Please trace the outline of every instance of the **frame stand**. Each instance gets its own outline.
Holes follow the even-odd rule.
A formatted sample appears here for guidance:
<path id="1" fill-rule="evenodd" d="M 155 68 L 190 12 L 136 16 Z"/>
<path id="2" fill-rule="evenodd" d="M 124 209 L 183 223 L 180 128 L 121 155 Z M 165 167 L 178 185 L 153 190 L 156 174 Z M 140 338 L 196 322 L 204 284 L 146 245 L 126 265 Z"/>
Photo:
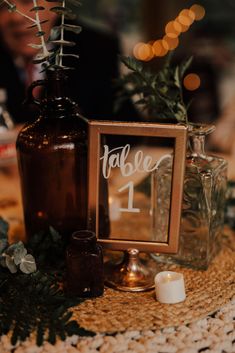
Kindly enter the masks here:
<path id="1" fill-rule="evenodd" d="M 124 252 L 124 257 L 122 262 L 118 264 L 114 264 L 110 262 L 105 263 L 105 281 L 108 286 L 115 289 L 123 291 L 136 292 L 140 292 L 149 290 L 154 288 L 154 278 L 157 271 L 152 266 L 147 265 L 151 261 L 150 256 L 146 254 L 147 259 L 143 262 L 139 256 L 139 250 L 135 249 L 129 249 Z"/>

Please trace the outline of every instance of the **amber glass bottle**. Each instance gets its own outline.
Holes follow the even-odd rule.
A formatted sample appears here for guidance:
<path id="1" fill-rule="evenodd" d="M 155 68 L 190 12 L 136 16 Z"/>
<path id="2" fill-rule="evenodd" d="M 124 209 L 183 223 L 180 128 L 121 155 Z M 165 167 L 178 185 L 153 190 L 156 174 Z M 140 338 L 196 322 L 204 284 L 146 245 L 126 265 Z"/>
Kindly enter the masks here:
<path id="1" fill-rule="evenodd" d="M 87 138 L 85 119 L 80 116 L 77 104 L 70 100 L 67 88 L 68 77 L 64 70 L 48 70 L 46 80 L 35 82 L 29 89 L 28 100 L 40 105 L 40 116 L 34 123 L 26 125 L 19 134 L 17 141 L 18 164 L 20 173 L 26 233 L 27 238 L 40 231 L 44 231 L 50 226 L 54 227 L 59 233 L 66 237 L 76 230 L 83 229 L 87 226 Z M 33 88 L 38 85 L 45 85 L 45 98 L 39 102 L 35 100 L 32 94 Z"/>
<path id="2" fill-rule="evenodd" d="M 68 295 L 83 297 L 93 297 L 102 296 L 104 289 L 104 281 L 103 262 L 102 247 L 97 243 L 95 233 L 85 230 L 81 230 L 73 233 L 68 247 L 66 253 L 67 276 L 66 277 L 66 287 Z"/>

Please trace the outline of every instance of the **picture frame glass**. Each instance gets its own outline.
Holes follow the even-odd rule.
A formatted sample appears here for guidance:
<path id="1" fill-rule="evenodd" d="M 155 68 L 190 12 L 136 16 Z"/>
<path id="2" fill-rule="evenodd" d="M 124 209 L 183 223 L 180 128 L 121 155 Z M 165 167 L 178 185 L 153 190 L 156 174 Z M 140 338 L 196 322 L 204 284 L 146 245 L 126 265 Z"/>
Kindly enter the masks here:
<path id="1" fill-rule="evenodd" d="M 176 131 L 168 126 L 159 128 L 152 124 L 142 124 L 133 126 L 117 123 L 110 126 L 106 123 L 93 122 L 90 126 L 90 150 L 89 156 L 90 166 L 93 170 L 93 177 L 90 182 L 89 199 L 89 205 L 92 227 L 96 232 L 98 240 L 109 248 L 124 250 L 131 246 L 145 251 L 151 248 L 159 251 L 168 252 L 176 251 L 178 242 L 178 233 L 183 180 L 186 133 L 186 129 L 182 127 Z M 176 183 L 182 186 L 175 192 Z M 159 214 L 162 220 L 159 225 Z M 174 206 L 174 212 L 171 211 Z M 161 202 L 157 201 L 161 198 Z M 181 152 L 181 159 L 179 153 Z"/>

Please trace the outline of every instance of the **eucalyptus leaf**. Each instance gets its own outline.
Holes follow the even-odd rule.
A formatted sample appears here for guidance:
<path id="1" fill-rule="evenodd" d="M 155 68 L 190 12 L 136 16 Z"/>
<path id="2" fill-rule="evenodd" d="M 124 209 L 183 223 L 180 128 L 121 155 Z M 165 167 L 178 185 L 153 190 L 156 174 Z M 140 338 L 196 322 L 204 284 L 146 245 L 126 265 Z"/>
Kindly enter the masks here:
<path id="1" fill-rule="evenodd" d="M 48 60 L 49 56 L 50 55 L 46 55 L 46 56 L 43 54 L 38 54 L 38 56 L 37 54 L 33 60 L 33 63 L 38 64 L 43 63 Z"/>
<path id="2" fill-rule="evenodd" d="M 73 54 L 66 54 L 62 53 L 64 54 L 58 54 L 59 57 L 72 57 L 78 59 L 79 59 L 79 55 Z"/>
<path id="3" fill-rule="evenodd" d="M 24 249 L 24 246 L 22 242 L 23 241 L 19 241 L 19 242 L 11 244 L 8 248 L 7 247 L 6 254 L 8 254 L 10 256 L 14 256 L 15 252 L 17 252 L 17 251 L 22 249 L 23 247 Z"/>
<path id="4" fill-rule="evenodd" d="M 54 26 L 52 29 L 52 31 L 56 31 L 56 33 L 60 33 L 62 28 L 66 30 L 66 31 L 70 31 L 74 33 L 78 34 L 82 31 L 82 27 L 77 25 L 65 24 L 58 26 Z"/>
<path id="5" fill-rule="evenodd" d="M 8 245 L 8 240 L 6 239 L 0 239 L 0 256 L 2 254 L 7 247 Z"/>
<path id="6" fill-rule="evenodd" d="M 19 244 L 18 242 L 18 246 L 14 251 L 14 253 L 13 257 L 15 265 L 19 265 L 22 261 L 22 259 L 26 256 L 27 252 L 26 248 L 24 247 L 23 243 Z"/>
<path id="7" fill-rule="evenodd" d="M 6 266 L 9 270 L 11 273 L 15 273 L 17 272 L 17 268 L 14 262 L 14 258 L 5 253 L 5 260 Z"/>
<path id="8" fill-rule="evenodd" d="M 28 46 L 29 46 L 35 49 L 42 49 L 43 46 L 40 44 L 29 43 Z"/>
<path id="9" fill-rule="evenodd" d="M 70 13 L 70 14 L 72 13 L 71 9 L 61 6 L 56 6 L 51 8 L 50 7 L 50 11 L 51 11 L 59 15 L 66 15 Z"/>
<path id="10" fill-rule="evenodd" d="M 51 41 L 52 44 L 65 46 L 67 47 L 71 47 L 77 44 L 74 42 L 61 39 L 57 40 Z"/>
<path id="11" fill-rule="evenodd" d="M 26 27 L 28 29 L 30 29 L 38 27 L 38 23 L 35 23 L 31 25 Z M 48 22 L 48 20 L 43 20 L 39 22 L 40 25 Z"/>
<path id="12" fill-rule="evenodd" d="M 23 259 L 22 257 L 21 262 L 19 267 L 22 272 L 26 274 L 30 274 L 31 273 L 36 272 L 37 269 L 34 257 L 30 254 L 27 254 Z"/>
<path id="13" fill-rule="evenodd" d="M 60 65 L 58 66 L 64 70 L 74 70 L 74 67 L 67 66 L 63 65 Z"/>
<path id="14" fill-rule="evenodd" d="M 58 39 L 60 35 L 61 31 L 61 28 L 63 27 L 59 26 L 55 26 L 51 29 L 50 34 L 50 35 L 47 42 L 52 42 L 54 40 Z"/>
<path id="15" fill-rule="evenodd" d="M 70 31 L 77 34 L 81 33 L 82 29 L 82 27 L 80 26 L 68 24 L 64 24 L 63 26 L 66 31 Z"/>
<path id="16" fill-rule="evenodd" d="M 1 217 L 0 218 L 0 239 L 6 239 L 7 237 L 8 232 L 9 230 L 9 226 L 7 222 Z"/>
<path id="17" fill-rule="evenodd" d="M 45 10 L 45 7 L 41 6 L 35 6 L 29 10 L 32 12 L 35 12 Z"/>
<path id="18" fill-rule="evenodd" d="M 82 5 L 80 1 L 74 0 L 66 0 L 66 4 L 71 5 L 77 7 L 78 7 Z"/>
<path id="19" fill-rule="evenodd" d="M 5 268 L 7 267 L 6 262 L 6 254 L 3 252 L 0 256 L 0 265 Z"/>
<path id="20" fill-rule="evenodd" d="M 39 31 L 35 34 L 37 38 L 38 37 L 41 37 L 45 35 L 45 32 L 43 31 Z"/>

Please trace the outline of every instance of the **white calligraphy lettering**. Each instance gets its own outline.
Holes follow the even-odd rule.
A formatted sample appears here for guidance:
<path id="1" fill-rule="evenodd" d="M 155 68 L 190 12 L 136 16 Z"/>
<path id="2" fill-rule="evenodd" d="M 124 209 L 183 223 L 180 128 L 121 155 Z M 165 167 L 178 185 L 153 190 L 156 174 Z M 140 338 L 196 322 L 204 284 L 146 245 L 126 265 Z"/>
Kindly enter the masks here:
<path id="1" fill-rule="evenodd" d="M 99 159 L 103 160 L 102 171 L 104 178 L 107 179 L 110 177 L 111 171 L 114 168 L 119 167 L 121 172 L 122 176 L 126 177 L 132 175 L 136 172 L 147 172 L 149 173 L 157 169 L 161 161 L 166 158 L 169 158 L 170 155 L 163 155 L 155 164 L 152 157 L 148 155 L 145 156 L 142 150 L 137 150 L 132 161 L 127 161 L 131 148 L 129 144 L 127 144 L 124 146 L 116 147 L 116 148 L 109 150 L 109 146 L 104 145 L 104 155 Z"/>

